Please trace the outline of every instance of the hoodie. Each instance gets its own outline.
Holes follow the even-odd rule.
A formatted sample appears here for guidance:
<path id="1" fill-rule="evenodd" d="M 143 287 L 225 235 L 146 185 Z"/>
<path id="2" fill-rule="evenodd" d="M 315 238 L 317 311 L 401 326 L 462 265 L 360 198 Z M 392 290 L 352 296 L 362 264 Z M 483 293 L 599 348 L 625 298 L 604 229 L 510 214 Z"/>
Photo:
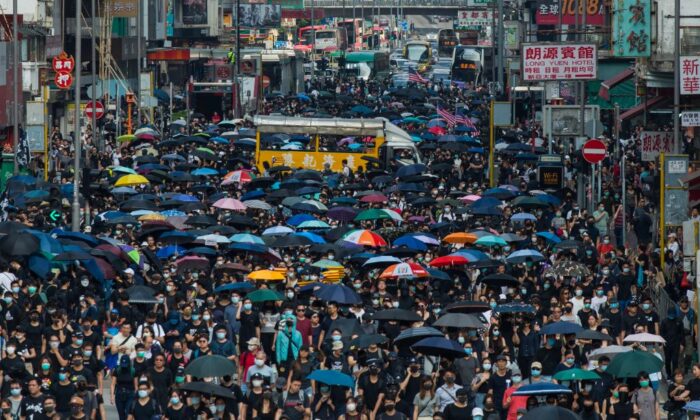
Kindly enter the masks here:
<path id="1" fill-rule="evenodd" d="M 291 349 L 292 360 L 296 360 L 298 356 L 299 350 L 303 343 L 303 339 L 301 333 L 296 328 L 296 324 L 297 318 L 293 315 L 283 315 L 280 320 L 280 325 L 275 346 L 276 358 L 278 365 L 289 360 L 290 351 Z M 287 321 L 291 321 L 291 325 L 287 325 Z"/>

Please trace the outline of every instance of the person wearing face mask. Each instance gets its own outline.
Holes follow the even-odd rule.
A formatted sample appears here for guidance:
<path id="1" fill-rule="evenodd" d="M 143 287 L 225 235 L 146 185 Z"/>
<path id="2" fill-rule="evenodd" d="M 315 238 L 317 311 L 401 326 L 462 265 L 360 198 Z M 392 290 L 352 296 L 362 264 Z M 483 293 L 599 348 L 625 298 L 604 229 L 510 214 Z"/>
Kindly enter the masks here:
<path id="1" fill-rule="evenodd" d="M 631 400 L 633 404 L 637 407 L 640 420 L 660 420 L 660 407 L 655 392 L 651 386 L 649 374 L 645 372 L 640 372 L 637 376 L 639 388 L 632 393 Z"/>
<path id="2" fill-rule="evenodd" d="M 444 411 L 448 404 L 452 403 L 453 401 L 457 400 L 457 391 L 463 388 L 456 383 L 456 373 L 451 370 L 445 370 L 443 377 L 444 384 L 438 388 L 437 387 L 436 393 L 437 407 L 439 411 Z"/>
<path id="3" fill-rule="evenodd" d="M 372 359 L 367 361 L 368 365 L 366 371 L 362 372 L 358 380 L 358 396 L 362 396 L 364 399 L 365 405 L 370 412 L 373 413 L 370 417 L 374 417 L 379 411 L 385 395 L 386 383 L 380 374 L 381 372 L 381 368 L 380 363 L 376 360 Z"/>
<path id="4" fill-rule="evenodd" d="M 517 369 L 513 369 L 511 372 L 511 385 L 506 390 L 503 396 L 503 407 L 507 412 L 507 420 L 517 420 L 518 416 L 518 411 L 526 408 L 528 396 L 514 396 L 513 393 L 523 384 L 522 373 Z"/>
<path id="5" fill-rule="evenodd" d="M 61 420 L 62 416 L 57 412 L 57 402 L 55 397 L 51 395 L 47 395 L 44 399 L 43 408 L 43 412 L 33 417 L 34 420 Z"/>
<path id="6" fill-rule="evenodd" d="M 458 342 L 462 343 L 465 353 L 465 357 L 456 359 L 454 364 L 461 384 L 471 384 L 479 366 L 479 361 L 474 351 L 473 345 L 469 338 L 465 338 L 461 334 L 458 338 Z"/>
<path id="7" fill-rule="evenodd" d="M 491 389 L 490 386 L 490 380 L 492 372 L 492 364 L 490 359 L 486 358 L 482 361 L 481 372 L 474 377 L 470 385 L 471 389 L 475 396 L 475 405 L 478 407 L 483 407 L 484 400 Z"/>
<path id="8" fill-rule="evenodd" d="M 359 407 L 356 398 L 350 397 L 347 401 L 345 407 L 345 413 L 339 416 L 338 420 L 369 420 L 367 415 L 359 411 Z"/>
<path id="9" fill-rule="evenodd" d="M 267 355 L 260 349 L 255 355 L 254 364 L 248 368 L 247 375 L 247 380 L 244 382 L 250 383 L 253 375 L 258 374 L 263 378 L 265 385 L 273 384 L 276 382 L 278 375 L 277 369 L 274 368 L 266 364 L 267 360 Z"/>
<path id="10" fill-rule="evenodd" d="M 598 359 L 598 364 L 594 372 L 599 375 L 600 379 L 595 380 L 591 389 L 591 397 L 597 409 L 596 411 L 600 411 L 606 398 L 610 395 L 610 391 L 614 386 L 614 379 L 612 375 L 606 371 L 611 359 L 609 359 L 606 355 Z"/>
<path id="11" fill-rule="evenodd" d="M 236 361 L 236 349 L 234 343 L 228 337 L 226 325 L 220 324 L 214 328 L 214 338 L 210 344 L 212 354 L 222 356 L 234 362 Z"/>
<path id="12" fill-rule="evenodd" d="M 279 323 L 279 327 L 275 337 L 274 343 L 276 362 L 281 375 L 286 376 L 292 363 L 298 358 L 300 348 L 303 344 L 302 334 L 296 329 L 296 318 L 292 313 L 288 313 L 283 315 Z"/>
<path id="13" fill-rule="evenodd" d="M 132 404 L 129 410 L 129 415 L 127 420 L 150 420 L 157 416 L 161 416 L 162 412 L 159 405 L 151 395 L 152 390 L 147 380 L 140 380 L 138 384 L 137 393 L 137 399 Z"/>
<path id="14" fill-rule="evenodd" d="M 84 410 L 84 400 L 77 395 L 70 398 L 70 415 L 65 419 L 85 419 L 89 418 Z"/>
<path id="15" fill-rule="evenodd" d="M 567 370 L 580 367 L 576 361 L 576 357 L 574 351 L 570 350 L 566 350 L 563 361 L 559 364 L 555 370 L 555 374 L 561 371 Z"/>
<path id="16" fill-rule="evenodd" d="M 0 362 L 0 377 L 2 393 L 6 395 L 12 380 L 23 381 L 29 376 L 25 366 L 25 363 L 17 353 L 18 344 L 16 340 L 12 339 L 7 342 L 5 349 L 5 357 Z"/>
<path id="17" fill-rule="evenodd" d="M 254 311 L 252 301 L 249 299 L 244 299 L 238 310 L 237 318 L 241 325 L 239 333 L 239 343 L 247 343 L 254 338 L 258 341 L 258 346 L 260 345 L 261 325 L 260 316 L 257 311 Z M 240 348 L 239 353 L 243 352 L 246 348 Z"/>
<path id="18" fill-rule="evenodd" d="M 466 419 L 468 420 L 472 418 L 472 409 L 468 405 L 468 391 L 464 387 L 456 391 L 456 400 L 446 406 L 443 412 L 444 420 L 461 420 Z"/>
<path id="19" fill-rule="evenodd" d="M 650 297 L 647 296 L 643 298 L 641 306 L 640 321 L 641 324 L 645 325 L 647 332 L 657 335 L 661 335 L 660 324 L 660 320 L 659 316 L 655 310 L 654 311 L 654 306 Z"/>
<path id="20" fill-rule="evenodd" d="M 579 406 L 579 411 L 578 413 L 581 419 L 582 420 L 600 420 L 601 418 L 599 414 L 595 410 L 595 405 L 593 399 L 589 395 L 585 395 L 587 396 L 582 397 L 582 401 Z"/>
<path id="21" fill-rule="evenodd" d="M 167 407 L 164 411 L 164 420 L 169 420 L 184 419 L 191 418 L 194 414 L 191 408 L 183 402 L 183 397 L 181 393 L 177 391 L 172 391 L 169 398 Z"/>

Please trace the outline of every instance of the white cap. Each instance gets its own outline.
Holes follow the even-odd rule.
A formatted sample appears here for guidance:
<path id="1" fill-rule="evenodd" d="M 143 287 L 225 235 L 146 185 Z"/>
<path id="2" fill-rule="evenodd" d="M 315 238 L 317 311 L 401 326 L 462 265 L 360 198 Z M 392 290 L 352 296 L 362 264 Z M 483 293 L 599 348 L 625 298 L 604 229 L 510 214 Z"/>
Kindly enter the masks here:
<path id="1" fill-rule="evenodd" d="M 132 268 L 128 268 L 124 270 L 124 272 L 125 274 L 134 275 L 135 273 L 133 269 Z"/>
<path id="2" fill-rule="evenodd" d="M 474 416 L 478 415 L 483 416 L 484 414 L 482 409 L 478 407 L 475 407 L 472 411 L 471 415 Z"/>

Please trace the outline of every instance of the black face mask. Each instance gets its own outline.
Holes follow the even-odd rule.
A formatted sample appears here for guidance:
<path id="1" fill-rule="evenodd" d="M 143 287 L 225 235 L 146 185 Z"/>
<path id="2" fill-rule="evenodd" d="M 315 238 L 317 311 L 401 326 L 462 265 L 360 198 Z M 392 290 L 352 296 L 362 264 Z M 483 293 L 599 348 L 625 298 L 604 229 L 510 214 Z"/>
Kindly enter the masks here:
<path id="1" fill-rule="evenodd" d="M 71 406 L 71 413 L 75 415 L 77 415 L 81 413 L 82 411 L 82 407 L 80 406 Z"/>
<path id="2" fill-rule="evenodd" d="M 393 410 L 394 410 L 395 406 L 394 404 L 385 404 L 384 407 L 385 407 L 385 411 L 389 412 Z"/>

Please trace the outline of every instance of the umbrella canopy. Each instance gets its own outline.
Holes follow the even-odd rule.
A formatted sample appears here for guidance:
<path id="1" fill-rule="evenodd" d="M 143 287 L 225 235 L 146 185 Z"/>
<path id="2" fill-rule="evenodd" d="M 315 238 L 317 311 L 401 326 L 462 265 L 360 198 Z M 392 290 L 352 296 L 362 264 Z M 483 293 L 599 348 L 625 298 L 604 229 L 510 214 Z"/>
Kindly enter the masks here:
<path id="1" fill-rule="evenodd" d="M 542 261 L 546 258 L 539 252 L 534 250 L 528 249 L 519 250 L 512 253 L 505 259 L 509 263 L 520 263 Z"/>
<path id="2" fill-rule="evenodd" d="M 441 337 L 426 337 L 411 346 L 411 349 L 416 352 L 426 355 L 450 358 L 461 358 L 466 356 L 466 355 L 462 346 L 459 342 Z"/>
<path id="3" fill-rule="evenodd" d="M 338 284 L 331 285 L 325 285 L 318 290 L 314 291 L 314 295 L 320 299 L 327 302 L 334 302 L 347 305 L 350 304 L 357 304 L 362 302 L 362 298 L 353 290 L 346 286 Z"/>
<path id="4" fill-rule="evenodd" d="M 116 187 L 127 186 L 148 185 L 150 182 L 147 178 L 141 175 L 134 174 L 130 174 L 121 177 L 114 184 Z"/>
<path id="5" fill-rule="evenodd" d="M 479 301 L 462 301 L 449 304 L 446 308 L 446 312 L 457 313 L 463 313 L 467 314 L 478 313 L 482 313 L 487 311 L 491 309 L 488 303 Z"/>
<path id="6" fill-rule="evenodd" d="M 542 419 L 551 420 L 579 420 L 582 418 L 572 411 L 559 406 L 555 406 L 543 405 L 530 410 L 520 420 L 544 420 Z"/>
<path id="7" fill-rule="evenodd" d="M 666 340 L 661 336 L 648 333 L 641 333 L 637 334 L 633 334 L 628 336 L 624 338 L 623 342 L 628 343 L 632 343 L 636 342 L 641 343 L 656 343 L 665 344 Z"/>
<path id="8" fill-rule="evenodd" d="M 258 289 L 248 294 L 247 297 L 254 303 L 260 303 L 268 301 L 280 301 L 284 299 L 284 297 L 276 291 L 268 289 Z"/>
<path id="9" fill-rule="evenodd" d="M 572 322 L 564 321 L 558 321 L 560 322 L 555 322 L 544 325 L 539 333 L 546 335 L 567 334 L 573 334 L 577 333 L 582 330 L 582 327 L 578 324 Z"/>
<path id="10" fill-rule="evenodd" d="M 341 237 L 344 241 L 359 245 L 371 247 L 377 247 L 386 246 L 387 242 L 378 234 L 370 230 L 358 229 L 359 230 L 354 230 L 347 233 Z"/>
<path id="11" fill-rule="evenodd" d="M 695 401 L 691 401 L 686 404 L 683 408 L 684 410 L 696 413 L 700 413 L 700 401 L 696 400 Z"/>
<path id="12" fill-rule="evenodd" d="M 468 259 L 463 256 L 455 254 L 443 256 L 434 259 L 430 261 L 429 265 L 432 267 L 445 267 L 452 266 L 465 265 L 469 263 Z"/>
<path id="13" fill-rule="evenodd" d="M 499 313 L 531 313 L 533 314 L 537 312 L 534 306 L 522 303 L 508 303 L 506 304 L 498 305 L 494 308 L 494 312 Z"/>
<path id="14" fill-rule="evenodd" d="M 0 252 L 7 256 L 27 256 L 32 254 L 39 250 L 40 246 L 40 240 L 34 235 L 25 231 L 23 232 L 17 232 L 8 234 L 0 239 Z"/>
<path id="15" fill-rule="evenodd" d="M 273 281 L 282 281 L 286 279 L 285 273 L 279 271 L 269 270 L 258 270 L 248 274 L 248 280 Z"/>
<path id="16" fill-rule="evenodd" d="M 129 303 L 142 303 L 149 304 L 158 303 L 158 301 L 155 297 L 155 290 L 147 286 L 136 285 L 129 288 L 126 291 L 129 297 Z"/>
<path id="17" fill-rule="evenodd" d="M 440 331 L 431 327 L 418 327 L 414 328 L 409 328 L 403 331 L 394 339 L 394 343 L 400 343 L 408 345 L 419 341 L 425 338 L 430 337 L 442 337 L 445 335 Z"/>
<path id="18" fill-rule="evenodd" d="M 602 340 L 613 341 L 612 337 L 606 334 L 594 330 L 586 329 L 576 333 L 576 338 L 584 340 Z"/>
<path id="19" fill-rule="evenodd" d="M 633 351 L 622 353 L 615 357 L 608 366 L 607 372 L 618 378 L 623 378 L 636 377 L 639 373 L 643 371 L 651 373 L 663 370 L 663 361 L 658 357 L 651 353 L 637 350 Z"/>
<path id="20" fill-rule="evenodd" d="M 578 262 L 565 260 L 558 262 L 553 266 L 548 268 L 544 271 L 543 275 L 548 275 L 570 277 L 582 277 L 589 276 L 591 273 L 586 265 Z"/>
<path id="21" fill-rule="evenodd" d="M 431 325 L 437 327 L 448 327 L 464 329 L 468 328 L 473 329 L 477 329 L 484 328 L 486 325 L 474 315 L 462 313 L 446 313 Z"/>
<path id="22" fill-rule="evenodd" d="M 572 390 L 565 386 L 557 384 L 546 382 L 541 382 L 533 384 L 524 385 L 517 389 L 513 394 L 515 396 L 526 396 L 535 395 L 533 396 L 544 395 L 572 394 Z"/>
<path id="23" fill-rule="evenodd" d="M 493 235 L 489 235 L 481 237 L 474 242 L 477 245 L 488 247 L 503 246 L 508 246 L 507 242 L 503 239 L 497 236 Z"/>
<path id="24" fill-rule="evenodd" d="M 390 278 L 394 279 L 405 278 L 415 278 L 428 277 L 429 275 L 425 268 L 418 264 L 414 263 L 401 263 L 397 264 L 394 264 L 388 267 L 381 273 L 380 278 Z"/>
<path id="25" fill-rule="evenodd" d="M 236 211 L 243 211 L 247 208 L 242 202 L 236 199 L 230 198 L 222 198 L 213 203 L 212 206 L 218 208 L 222 209 L 226 209 Z"/>
<path id="26" fill-rule="evenodd" d="M 180 390 L 192 392 L 198 392 L 202 394 L 218 397 L 226 399 L 233 399 L 234 396 L 231 390 L 219 385 L 213 383 L 207 382 L 202 382 L 199 381 L 195 382 L 187 382 L 179 386 Z"/>
<path id="27" fill-rule="evenodd" d="M 489 286 L 496 287 L 514 287 L 519 285 L 520 283 L 517 278 L 507 274 L 493 274 L 483 278 L 481 281 Z"/>
<path id="28" fill-rule="evenodd" d="M 478 239 L 476 235 L 470 233 L 464 232 L 456 232 L 448 235 L 443 238 L 444 242 L 453 244 L 458 243 L 462 244 L 469 243 L 474 243 Z"/>
<path id="29" fill-rule="evenodd" d="M 630 346 L 611 345 L 609 346 L 603 347 L 593 350 L 588 357 L 589 360 L 597 360 L 604 356 L 609 358 L 612 360 L 617 356 L 624 353 L 630 352 L 634 349 Z"/>
<path id="30" fill-rule="evenodd" d="M 564 381 L 587 380 L 595 380 L 600 379 L 599 375 L 593 371 L 584 370 L 579 368 L 573 368 L 571 369 L 564 370 L 556 373 L 553 378 L 559 381 Z"/>
<path id="31" fill-rule="evenodd" d="M 330 386 L 336 386 L 352 388 L 354 387 L 354 381 L 352 377 L 348 375 L 338 371 L 330 370 L 315 370 L 307 376 L 307 380 L 308 379 Z"/>
<path id="32" fill-rule="evenodd" d="M 377 312 L 371 315 L 371 319 L 381 321 L 389 321 L 391 320 L 403 322 L 417 322 L 423 320 L 416 312 L 404 309 L 396 309 L 388 309 Z"/>
<path id="33" fill-rule="evenodd" d="M 365 349 L 371 345 L 377 345 L 385 343 L 389 340 L 385 335 L 379 334 L 369 334 L 367 335 L 362 335 L 354 339 L 349 343 L 348 347 L 351 349 L 356 348 Z"/>
<path id="34" fill-rule="evenodd" d="M 236 368 L 235 364 L 223 356 L 215 355 L 208 355 L 197 358 L 189 363 L 185 369 L 185 374 L 200 378 L 211 378 L 220 377 L 228 375 L 234 375 L 236 372 Z"/>

